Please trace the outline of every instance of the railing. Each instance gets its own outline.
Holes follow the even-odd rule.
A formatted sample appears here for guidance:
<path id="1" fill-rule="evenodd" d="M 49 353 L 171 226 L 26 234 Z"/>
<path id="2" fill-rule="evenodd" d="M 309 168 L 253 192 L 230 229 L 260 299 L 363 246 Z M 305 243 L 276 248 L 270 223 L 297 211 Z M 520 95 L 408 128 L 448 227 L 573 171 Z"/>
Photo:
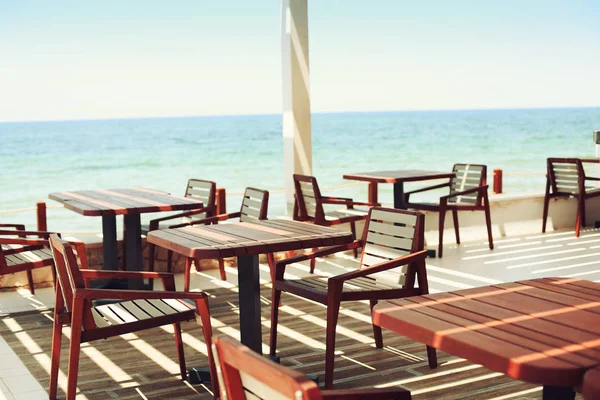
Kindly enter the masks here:
<path id="1" fill-rule="evenodd" d="M 32 207 L 12 210 L 0 211 L 0 215 L 3 214 L 16 213 L 28 211 L 36 211 L 37 231 L 47 231 L 47 215 L 46 211 L 48 207 L 44 201 L 39 201 L 36 203 L 36 207 Z M 52 206 L 49 208 L 63 208 L 60 206 Z"/>

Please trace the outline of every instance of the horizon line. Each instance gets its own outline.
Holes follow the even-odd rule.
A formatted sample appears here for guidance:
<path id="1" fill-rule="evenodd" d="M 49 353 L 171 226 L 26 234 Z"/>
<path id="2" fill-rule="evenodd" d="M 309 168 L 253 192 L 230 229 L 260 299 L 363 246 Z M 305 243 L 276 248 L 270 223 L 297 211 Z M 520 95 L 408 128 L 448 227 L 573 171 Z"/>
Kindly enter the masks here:
<path id="1" fill-rule="evenodd" d="M 589 109 L 600 108 L 600 105 L 590 105 L 586 106 L 540 106 L 518 107 L 492 107 L 470 108 L 409 109 L 368 110 L 334 111 L 313 111 L 310 115 L 345 114 L 389 113 L 429 112 L 446 112 L 469 111 L 506 111 L 529 110 L 557 110 L 580 109 Z M 160 119 L 200 118 L 239 117 L 264 116 L 272 116 L 281 115 L 282 111 L 277 113 L 251 113 L 229 114 L 210 114 L 188 115 L 141 116 L 113 117 L 85 118 L 49 119 L 13 120 L 0 120 L 0 124 L 11 123 L 40 123 L 63 122 L 85 122 L 104 121 L 127 120 Z"/>

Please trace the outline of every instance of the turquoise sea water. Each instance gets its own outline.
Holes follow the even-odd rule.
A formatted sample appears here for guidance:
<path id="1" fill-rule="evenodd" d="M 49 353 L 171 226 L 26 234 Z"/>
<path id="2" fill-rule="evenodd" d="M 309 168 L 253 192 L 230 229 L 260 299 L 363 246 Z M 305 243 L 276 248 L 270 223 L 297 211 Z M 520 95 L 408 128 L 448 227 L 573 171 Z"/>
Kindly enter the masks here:
<path id="1" fill-rule="evenodd" d="M 0 123 L 0 212 L 33 206 L 37 200 L 46 200 L 49 206 L 59 205 L 46 197 L 53 191 L 132 187 L 137 186 L 159 189 L 182 195 L 189 177 L 214 180 L 230 193 L 241 192 L 247 185 L 272 190 L 269 215 L 285 214 L 284 196 L 276 190 L 283 189 L 283 150 L 280 115 L 263 115 L 54 122 Z M 408 168 L 417 169 L 450 170 L 455 161 L 487 164 L 489 182 L 494 168 L 504 169 L 504 193 L 539 192 L 544 190 L 545 159 L 550 156 L 593 157 L 592 131 L 600 129 L 600 108 L 574 109 L 443 111 L 319 114 L 313 115 L 313 171 L 322 186 L 352 183 L 341 178 L 344 173 Z M 101 224 L 98 218 L 81 216 L 67 209 L 48 209 L 49 229 L 60 231 L 99 231 Z M 366 184 L 323 191 L 335 195 L 366 199 Z M 0 214 L 0 222 L 25 221 L 32 229 L 35 225 L 34 211 L 16 214 Z M 392 185 L 380 185 L 380 201 L 392 201 Z M 240 195 L 229 195 L 228 212 L 239 208 Z"/>

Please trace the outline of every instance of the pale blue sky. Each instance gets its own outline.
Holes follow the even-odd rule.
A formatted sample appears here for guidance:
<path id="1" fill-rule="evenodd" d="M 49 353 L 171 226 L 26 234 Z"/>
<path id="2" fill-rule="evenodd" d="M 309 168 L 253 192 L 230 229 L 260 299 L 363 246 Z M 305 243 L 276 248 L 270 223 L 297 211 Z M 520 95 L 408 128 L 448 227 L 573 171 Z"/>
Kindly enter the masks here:
<path id="1" fill-rule="evenodd" d="M 280 0 L 103 0 L 54 1 L 40 0 L 0 0 L 0 121 L 194 115 L 277 113 L 281 112 Z M 313 112 L 336 111 L 600 106 L 600 0 L 409 1 L 405 0 L 310 0 L 309 18 L 312 106 Z"/>

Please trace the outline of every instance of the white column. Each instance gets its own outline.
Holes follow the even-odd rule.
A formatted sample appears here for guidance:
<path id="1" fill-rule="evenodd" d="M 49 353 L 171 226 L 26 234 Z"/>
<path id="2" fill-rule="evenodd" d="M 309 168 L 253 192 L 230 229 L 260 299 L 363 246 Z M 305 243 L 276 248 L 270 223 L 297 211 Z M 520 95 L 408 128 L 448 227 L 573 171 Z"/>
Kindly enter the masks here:
<path id="1" fill-rule="evenodd" d="M 294 192 L 292 174 L 296 173 L 312 175 L 311 124 L 310 97 L 309 60 L 308 31 L 308 13 L 307 6 L 308 0 L 281 0 L 282 52 L 282 59 L 283 127 L 284 163 L 286 198 L 288 213 L 293 205 L 293 196 Z"/>

